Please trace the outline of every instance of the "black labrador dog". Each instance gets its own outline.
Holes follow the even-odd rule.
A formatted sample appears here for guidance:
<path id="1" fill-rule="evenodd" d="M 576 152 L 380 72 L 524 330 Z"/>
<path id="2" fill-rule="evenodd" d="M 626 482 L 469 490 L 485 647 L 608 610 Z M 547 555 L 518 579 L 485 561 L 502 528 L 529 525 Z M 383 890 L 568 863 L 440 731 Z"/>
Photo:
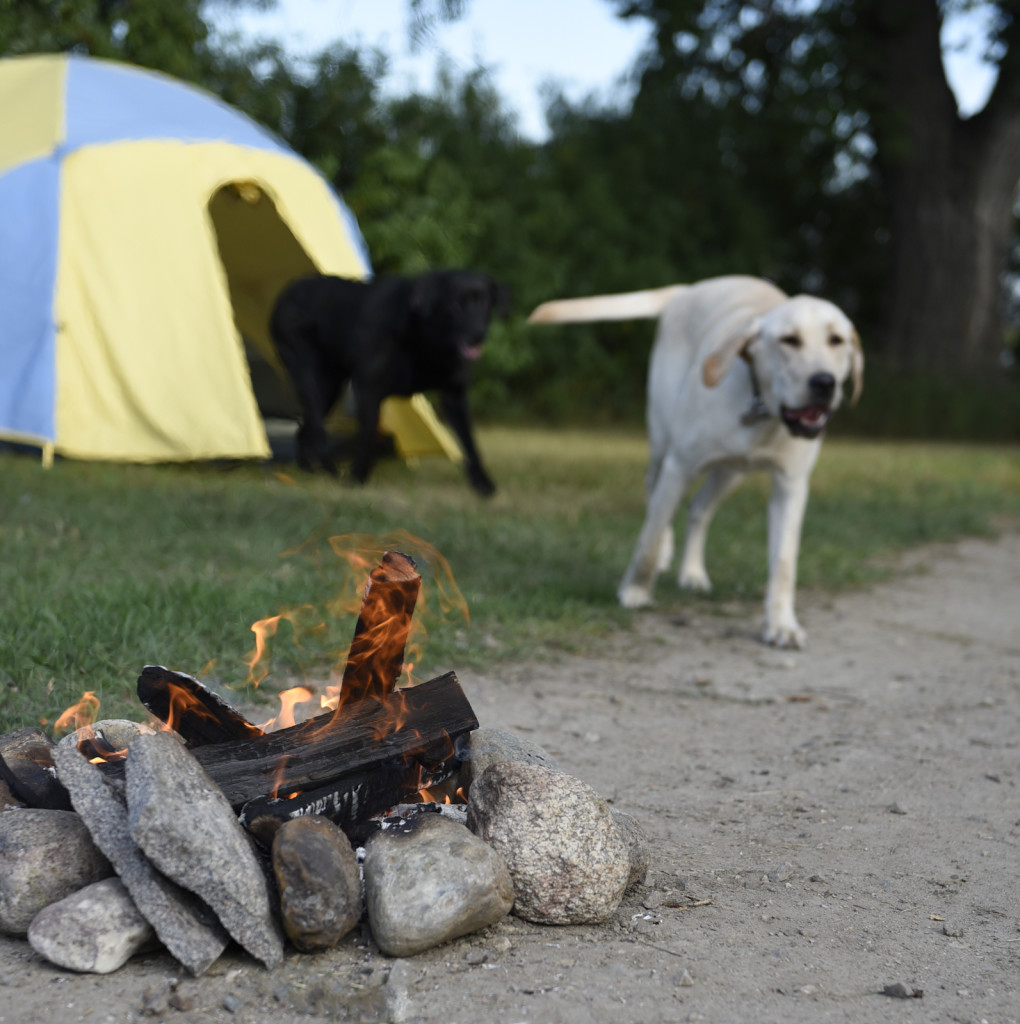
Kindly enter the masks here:
<path id="1" fill-rule="evenodd" d="M 476 492 L 490 496 L 496 489 L 481 461 L 473 436 L 467 398 L 470 364 L 478 357 L 494 312 L 506 317 L 509 303 L 505 288 L 484 274 L 460 270 L 430 271 L 416 277 L 385 277 L 366 282 L 322 274 L 299 279 L 284 288 L 274 306 L 269 325 L 278 354 L 293 381 L 303 413 L 298 433 L 298 463 L 308 471 L 320 466 L 335 474 L 334 452 L 326 435 L 325 420 L 349 380 L 352 386 L 358 424 L 352 472 L 360 483 L 368 479 L 375 461 L 379 408 L 385 397 L 431 391 L 439 392 L 442 411 L 464 451 L 466 475 Z"/>

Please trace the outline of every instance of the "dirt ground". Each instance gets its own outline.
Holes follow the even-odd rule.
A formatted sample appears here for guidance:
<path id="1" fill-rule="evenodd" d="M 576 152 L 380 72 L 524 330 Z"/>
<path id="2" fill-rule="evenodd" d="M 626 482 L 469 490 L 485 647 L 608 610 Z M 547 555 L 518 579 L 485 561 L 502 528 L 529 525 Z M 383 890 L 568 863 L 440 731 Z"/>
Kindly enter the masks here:
<path id="1" fill-rule="evenodd" d="M 993 542 L 973 540 L 912 554 L 889 583 L 838 597 L 799 594 L 799 612 L 810 639 L 806 652 L 776 652 L 756 642 L 756 609 L 692 601 L 687 619 L 648 613 L 612 642 L 610 654 L 460 677 L 482 724 L 517 730 L 550 751 L 562 766 L 639 819 L 652 840 L 652 865 L 647 884 L 631 890 L 613 921 L 598 927 L 543 928 L 510 918 L 493 928 L 404 961 L 389 960 L 358 934 L 327 954 L 289 954 L 283 966 L 269 973 L 240 953 L 227 953 L 203 979 L 182 979 L 168 956 L 139 957 L 111 976 L 76 976 L 47 965 L 22 941 L 0 938 L 0 1022 L 230 1021 L 239 1024 L 398 1020 L 444 1024 L 733 1022 L 899 1021 L 1007 1024 L 1020 1016 L 1020 536 Z M 882 993 L 899 983 L 902 999 Z"/>

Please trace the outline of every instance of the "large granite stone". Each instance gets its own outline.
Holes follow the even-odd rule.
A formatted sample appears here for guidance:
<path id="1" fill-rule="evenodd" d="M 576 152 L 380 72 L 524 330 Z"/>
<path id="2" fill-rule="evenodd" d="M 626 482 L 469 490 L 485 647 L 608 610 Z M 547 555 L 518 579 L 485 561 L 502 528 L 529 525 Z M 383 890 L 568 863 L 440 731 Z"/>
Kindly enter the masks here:
<path id="1" fill-rule="evenodd" d="M 472 782 L 477 778 L 492 764 L 506 762 L 516 762 L 541 765 L 554 770 L 562 770 L 547 751 L 533 742 L 510 731 L 493 728 L 480 728 L 470 733 L 460 753 L 462 761 L 459 775 L 462 787 L 467 793 Z"/>
<path id="2" fill-rule="evenodd" d="M 617 908 L 630 878 L 631 865 L 628 846 L 604 799 L 579 779 L 540 765 L 517 762 L 493 763 L 473 784 L 469 794 L 468 827 L 506 858 L 516 893 L 514 914 L 540 924 L 583 924 L 604 922 Z"/>
<path id="3" fill-rule="evenodd" d="M 30 923 L 40 910 L 89 884 L 111 875 L 113 868 L 94 843 L 79 815 L 71 811 L 25 808 L 6 811 L 0 815 L 0 931 L 11 935 L 25 936 Z"/>
<path id="4" fill-rule="evenodd" d="M 369 923 L 376 942 L 384 953 L 398 957 L 407 957 L 441 943 L 494 924 L 508 913 L 514 901 L 513 885 L 504 858 L 458 823 L 435 813 L 415 817 L 404 832 L 394 830 L 375 833 L 366 843 L 364 864 L 365 894 Z"/>
<path id="5" fill-rule="evenodd" d="M 272 846 L 273 867 L 280 895 L 280 906 L 284 929 L 289 939 L 299 950 L 307 952 L 330 948 L 357 925 L 361 918 L 363 906 L 361 876 L 355 853 L 346 835 L 329 819 L 317 816 L 302 816 L 287 821 L 275 833 Z"/>
<path id="6" fill-rule="evenodd" d="M 197 897 L 156 870 L 131 836 L 127 809 L 123 795 L 108 784 L 99 769 L 90 763 L 75 747 L 59 744 L 52 750 L 59 778 L 97 846 L 113 865 L 140 912 L 153 927 L 160 940 L 177 960 L 194 975 L 201 975 L 221 955 L 229 940 L 228 935 L 211 910 Z"/>
<path id="7" fill-rule="evenodd" d="M 225 796 L 189 752 L 169 732 L 138 736 L 130 746 L 126 764 L 126 787 L 130 834 L 152 863 L 164 874 L 198 896 L 211 908 L 233 938 L 249 952 L 269 967 L 281 963 L 283 954 L 283 937 L 272 911 L 269 883 L 251 843 Z"/>
<path id="8" fill-rule="evenodd" d="M 36 951 L 53 963 L 70 970 L 105 974 L 116 970 L 136 953 L 153 944 L 155 937 L 153 929 L 137 909 L 127 889 L 118 878 L 112 877 L 92 884 L 43 909 L 33 920 L 27 932 L 29 942 Z"/>
<path id="9" fill-rule="evenodd" d="M 628 890 L 633 884 L 642 883 L 646 880 L 651 861 L 651 849 L 647 835 L 637 819 L 625 812 L 612 808 L 612 816 L 627 846 L 630 868 L 627 885 Z"/>

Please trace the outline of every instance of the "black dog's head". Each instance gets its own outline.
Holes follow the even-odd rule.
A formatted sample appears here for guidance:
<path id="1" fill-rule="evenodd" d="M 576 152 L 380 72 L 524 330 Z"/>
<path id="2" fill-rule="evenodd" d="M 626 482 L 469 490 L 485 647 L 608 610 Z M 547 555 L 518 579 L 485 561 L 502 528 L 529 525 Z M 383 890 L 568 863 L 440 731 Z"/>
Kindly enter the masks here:
<path id="1" fill-rule="evenodd" d="M 433 344 L 447 348 L 467 361 L 479 357 L 493 314 L 508 317 L 510 300 L 507 289 L 485 274 L 460 270 L 429 271 L 414 280 L 410 300 L 411 311 L 418 319 Z"/>

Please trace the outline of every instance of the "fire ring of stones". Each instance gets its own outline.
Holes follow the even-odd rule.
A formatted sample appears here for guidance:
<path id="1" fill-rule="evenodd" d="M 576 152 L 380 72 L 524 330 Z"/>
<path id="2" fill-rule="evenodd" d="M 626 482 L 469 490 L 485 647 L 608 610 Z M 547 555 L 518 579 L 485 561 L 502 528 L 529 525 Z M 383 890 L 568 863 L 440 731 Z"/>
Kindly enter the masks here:
<path id="1" fill-rule="evenodd" d="M 453 672 L 413 687 L 397 689 L 407 628 L 387 648 L 372 641 L 384 619 L 409 624 L 419 579 L 409 558 L 389 552 L 370 576 L 344 676 L 343 701 L 335 710 L 275 733 L 264 733 L 192 677 L 150 665 L 139 678 L 139 698 L 166 727 L 159 732 L 130 722 L 101 722 L 55 744 L 37 727 L 0 735 L 0 932 L 26 938 L 39 955 L 68 970 L 110 973 L 136 953 L 162 946 L 195 977 L 206 972 L 232 940 L 268 968 L 282 962 L 285 940 L 302 952 L 331 948 L 364 920 L 381 952 L 402 958 L 495 924 L 509 913 L 543 924 L 597 924 L 612 916 L 629 885 L 644 878 L 649 862 L 648 842 L 636 820 L 612 810 L 591 787 L 561 770 L 544 750 L 505 731 L 480 728 Z M 420 803 L 422 790 L 458 795 L 465 803 Z"/>
<path id="2" fill-rule="evenodd" d="M 365 918 L 382 953 L 402 958 L 495 924 L 509 913 L 547 925 L 600 923 L 613 914 L 626 888 L 648 870 L 648 846 L 636 823 L 614 811 L 585 783 L 553 767 L 545 752 L 506 732 L 479 728 L 463 748 L 462 777 L 476 761 L 487 765 L 469 784 L 466 820 L 457 805 L 400 805 L 401 815 L 374 818 L 360 867 L 354 843 L 335 823 L 319 815 L 302 815 L 283 822 L 274 833 L 269 856 L 239 822 L 217 786 L 171 732 L 139 737 L 128 747 L 127 784 L 122 790 L 72 746 L 52 747 L 57 776 L 77 811 L 23 807 L 8 799 L 0 816 L 0 931 L 26 937 L 38 954 L 69 970 L 108 973 L 137 953 L 161 944 L 193 975 L 203 974 L 232 939 L 269 967 L 282 960 L 283 933 L 299 951 L 330 949 Z"/>

